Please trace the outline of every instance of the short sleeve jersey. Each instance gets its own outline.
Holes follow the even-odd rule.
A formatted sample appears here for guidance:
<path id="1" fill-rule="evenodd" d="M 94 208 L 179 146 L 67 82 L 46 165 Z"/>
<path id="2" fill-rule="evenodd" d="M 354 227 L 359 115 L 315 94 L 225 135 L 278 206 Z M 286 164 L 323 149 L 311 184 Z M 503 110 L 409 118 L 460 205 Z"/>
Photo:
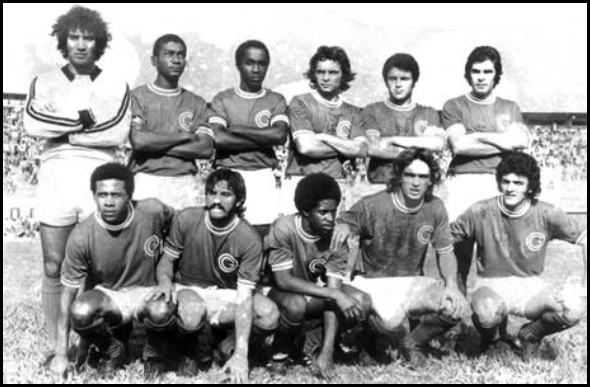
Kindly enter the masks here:
<path id="1" fill-rule="evenodd" d="M 581 243 L 586 237 L 586 231 L 575 220 L 553 205 L 540 201 L 529 203 L 518 212 L 512 212 L 505 207 L 500 196 L 476 203 L 460 216 L 451 225 L 452 234 L 456 241 L 469 240 L 477 242 L 478 246 L 478 274 L 483 277 L 496 277 L 515 276 L 524 277 L 540 275 L 544 271 L 547 246 L 551 240 L 558 239 L 577 244 Z"/>
<path id="2" fill-rule="evenodd" d="M 164 242 L 165 234 L 169 229 L 175 214 L 174 209 L 155 199 L 147 199 L 130 204 L 128 216 L 124 224 L 113 226 L 105 223 L 97 211 L 73 230 L 66 247 L 66 255 L 61 271 L 61 284 L 72 287 L 80 287 L 86 279 L 85 288 L 90 289 L 98 285 L 114 290 L 135 286 L 152 286 L 156 284 L 155 269 L 157 262 L 161 255 Z"/>
<path id="3" fill-rule="evenodd" d="M 438 253 L 453 252 L 453 242 L 450 232 L 446 210 L 441 200 L 435 197 L 431 200 L 423 203 L 420 207 L 411 210 L 401 204 L 396 195 L 382 190 L 382 192 L 363 198 L 348 211 L 341 214 L 337 222 L 348 224 L 354 234 L 360 235 L 361 265 L 357 265 L 357 271 L 361 271 L 368 277 L 387 277 L 418 276 L 423 275 L 423 267 L 429 243 Z"/>
<path id="4" fill-rule="evenodd" d="M 216 228 L 212 223 L 206 209 L 199 207 L 190 207 L 181 211 L 173 223 L 169 236 L 166 241 L 164 251 L 172 257 L 177 259 L 178 268 L 176 278 L 179 283 L 187 286 L 216 287 L 227 289 L 236 289 L 238 285 L 248 287 L 253 289 L 260 278 L 263 264 L 262 245 L 259 235 L 252 226 L 238 216 L 224 229 Z"/>

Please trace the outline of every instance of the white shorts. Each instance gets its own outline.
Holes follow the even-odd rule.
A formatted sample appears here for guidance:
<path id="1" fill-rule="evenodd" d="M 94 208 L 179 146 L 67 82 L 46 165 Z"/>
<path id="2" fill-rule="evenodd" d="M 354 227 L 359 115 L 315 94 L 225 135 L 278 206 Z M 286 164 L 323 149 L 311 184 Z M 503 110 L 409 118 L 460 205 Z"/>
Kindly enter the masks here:
<path id="1" fill-rule="evenodd" d="M 133 195 L 133 200 L 141 200 L 151 198 L 156 198 L 178 210 L 193 206 L 204 206 L 205 189 L 204 185 L 197 176 L 193 175 L 173 176 L 161 176 L 139 172 L 135 176 L 135 191 Z"/>
<path id="2" fill-rule="evenodd" d="M 245 219 L 252 225 L 264 225 L 271 224 L 279 217 L 280 199 L 280 192 L 276 185 L 276 179 L 271 168 L 252 171 L 233 170 L 240 173 L 244 179 L 246 188 Z"/>
<path id="3" fill-rule="evenodd" d="M 123 324 L 128 323 L 137 318 L 137 314 L 143 309 L 146 303 L 146 298 L 156 287 L 135 287 L 125 288 L 118 290 L 113 290 L 100 286 L 96 286 L 94 289 L 101 291 L 112 300 L 114 304 L 118 307 L 121 313 Z"/>
<path id="4" fill-rule="evenodd" d="M 298 212 L 294 202 L 296 188 L 298 184 L 305 176 L 291 176 L 285 178 L 282 183 L 281 196 L 281 200 L 282 204 L 281 209 L 281 215 L 289 215 Z M 350 195 L 351 185 L 344 179 L 336 179 L 340 188 L 342 197 L 338 209 L 338 213 L 349 209 L 352 205 Z"/>
<path id="5" fill-rule="evenodd" d="M 442 281 L 433 278 L 421 276 L 419 277 L 397 277 L 369 278 L 358 276 L 349 284 L 366 293 L 371 297 L 372 303 L 372 310 L 376 315 L 382 319 L 389 329 L 402 328 L 405 318 L 410 317 L 414 318 L 420 316 L 412 316 L 410 312 L 411 302 L 433 286 L 437 286 L 444 287 Z"/>
<path id="6" fill-rule="evenodd" d="M 271 286 L 257 286 L 257 292 L 258 292 L 263 295 L 263 296 L 268 297 L 270 293 L 273 289 Z M 307 295 L 303 295 L 307 302 L 310 302 L 314 297 Z"/>
<path id="7" fill-rule="evenodd" d="M 555 303 L 561 306 L 563 312 L 574 312 L 576 315 L 582 313 L 586 305 L 587 291 L 583 292 L 579 283 L 572 283 L 568 282 L 560 288 L 556 288 L 539 277 L 514 277 L 484 278 L 477 278 L 475 284 L 475 291 L 483 287 L 489 288 L 501 298 L 506 304 L 508 314 L 520 317 L 526 317 L 526 313 L 527 305 L 534 299 L 540 296 L 551 297 L 554 299 Z"/>
<path id="8" fill-rule="evenodd" d="M 78 157 L 80 158 L 51 158 L 43 162 L 39 171 L 39 177 L 37 214 L 40 222 L 52 226 L 69 226 L 80 222 L 89 216 L 96 208 L 90 183 L 92 174 L 95 169 L 106 162 L 105 160 Z"/>
<path id="9" fill-rule="evenodd" d="M 237 305 L 238 291 L 234 289 L 221 289 L 214 287 L 205 288 L 197 286 L 187 286 L 179 284 L 174 284 L 176 294 L 182 290 L 189 290 L 198 294 L 204 301 L 206 306 L 208 322 L 213 326 L 219 326 L 221 314 L 230 306 Z"/>
<path id="10" fill-rule="evenodd" d="M 520 317 L 526 317 L 526 308 L 529 302 L 537 296 L 543 294 L 554 294 L 552 287 L 539 277 L 501 277 L 499 278 L 477 278 L 475 282 L 474 292 L 478 291 L 480 288 L 487 287 L 499 296 L 506 304 L 508 314 Z"/>
<path id="11" fill-rule="evenodd" d="M 482 173 L 484 174 L 460 174 L 448 177 L 445 182 L 445 186 L 447 191 L 447 198 L 445 204 L 450 222 L 456 220 L 458 216 L 462 214 L 472 205 L 479 201 L 487 199 L 499 195 L 498 186 L 494 174 Z"/>

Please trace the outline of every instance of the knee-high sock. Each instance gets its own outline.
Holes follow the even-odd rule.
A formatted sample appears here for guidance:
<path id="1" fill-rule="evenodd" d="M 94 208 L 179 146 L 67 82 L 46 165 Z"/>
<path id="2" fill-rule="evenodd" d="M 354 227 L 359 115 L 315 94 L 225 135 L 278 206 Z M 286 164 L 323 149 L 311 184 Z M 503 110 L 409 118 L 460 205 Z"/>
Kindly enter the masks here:
<path id="1" fill-rule="evenodd" d="M 279 320 L 279 325 L 276 331 L 273 354 L 273 358 L 280 360 L 286 358 L 291 351 L 293 347 L 295 339 L 299 333 L 302 325 L 301 323 L 291 321 L 285 316 L 282 313 Z"/>
<path id="2" fill-rule="evenodd" d="M 60 310 L 62 287 L 59 276 L 58 278 L 54 278 L 44 275 L 42 282 L 42 301 L 45 318 L 46 327 L 46 331 L 50 348 L 53 350 L 55 346 L 58 320 L 60 314 Z"/>
<path id="3" fill-rule="evenodd" d="M 473 256 L 475 249 L 473 242 L 467 241 L 462 241 L 455 244 L 454 247 L 458 265 L 458 272 L 457 276 L 458 284 L 460 291 L 466 296 L 467 283 L 467 279 L 471 266 L 473 260 Z"/>
<path id="4" fill-rule="evenodd" d="M 408 336 L 411 342 L 419 346 L 426 344 L 432 339 L 445 333 L 459 322 L 459 320 L 442 315 L 425 316 L 420 323 Z"/>
<path id="5" fill-rule="evenodd" d="M 475 314 L 472 317 L 473 323 L 480 335 L 481 343 L 482 346 L 487 346 L 491 344 L 496 338 L 499 329 L 498 325 L 490 328 L 485 328 L 480 324 L 479 320 Z"/>
<path id="6" fill-rule="evenodd" d="M 519 333 L 519 337 L 523 338 L 529 341 L 536 342 L 540 342 L 545 337 L 552 334 L 557 333 L 569 328 L 573 325 L 565 320 L 559 313 L 553 312 L 546 312 L 539 319 L 524 325 Z"/>
<path id="7" fill-rule="evenodd" d="M 174 361 L 176 356 L 174 349 L 177 339 L 176 328 L 177 330 L 177 321 L 174 315 L 169 318 L 169 320 L 161 324 L 156 324 L 147 318 L 143 320 L 147 337 L 147 341 L 142 356 L 144 360 L 155 358 L 166 360 Z"/>

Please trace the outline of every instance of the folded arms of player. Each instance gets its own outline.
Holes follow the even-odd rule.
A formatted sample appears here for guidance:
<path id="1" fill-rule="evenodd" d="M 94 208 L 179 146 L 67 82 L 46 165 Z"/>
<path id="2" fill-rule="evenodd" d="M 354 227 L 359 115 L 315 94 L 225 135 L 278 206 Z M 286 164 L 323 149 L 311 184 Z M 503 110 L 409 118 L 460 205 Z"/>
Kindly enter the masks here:
<path id="1" fill-rule="evenodd" d="M 461 124 L 455 124 L 447 129 L 447 134 L 448 142 L 454 154 L 458 155 L 475 156 L 485 156 L 497 154 L 507 151 L 523 149 L 528 147 L 530 140 L 528 130 L 525 125 L 514 122 L 505 132 L 481 132 L 466 134 L 465 126 Z"/>
<path id="2" fill-rule="evenodd" d="M 208 159 L 213 155 L 214 143 L 213 131 L 207 127 L 200 127 L 194 132 L 188 132 L 180 131 L 172 133 L 161 133 L 145 130 L 145 124 L 142 118 L 135 116 L 131 123 L 131 132 L 130 139 L 132 146 L 135 151 L 149 153 L 164 154 L 187 160 L 202 159 Z"/>

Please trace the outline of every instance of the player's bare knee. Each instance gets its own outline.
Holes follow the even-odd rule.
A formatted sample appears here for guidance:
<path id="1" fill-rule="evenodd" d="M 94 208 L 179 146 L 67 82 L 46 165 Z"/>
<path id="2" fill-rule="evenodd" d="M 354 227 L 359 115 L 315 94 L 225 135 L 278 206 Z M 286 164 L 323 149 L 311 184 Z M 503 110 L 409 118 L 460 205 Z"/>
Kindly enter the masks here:
<path id="1" fill-rule="evenodd" d="M 255 295 L 254 302 L 254 306 L 255 320 L 256 326 L 262 329 L 267 330 L 273 330 L 277 328 L 280 315 L 278 307 L 273 301 L 263 296 Z"/>
<path id="2" fill-rule="evenodd" d="M 472 299 L 471 306 L 474 317 L 480 326 L 484 328 L 491 328 L 501 324 L 505 314 L 506 308 L 502 300 L 497 297 L 484 294 L 477 295 L 477 292 Z"/>
<path id="3" fill-rule="evenodd" d="M 364 313 L 367 314 L 371 311 L 372 305 L 372 301 L 370 295 L 364 292 L 357 290 L 349 294 L 357 301 L 357 302 L 361 307 Z"/>
<path id="4" fill-rule="evenodd" d="M 283 300 L 281 307 L 281 313 L 285 315 L 290 321 L 295 322 L 302 322 L 305 317 L 307 305 L 307 301 L 304 296 L 294 294 Z"/>
<path id="5" fill-rule="evenodd" d="M 369 317 L 369 325 L 373 330 L 382 334 L 389 335 L 399 333 L 403 328 L 403 319 L 395 318 L 383 318 L 378 316 L 372 313 Z"/>
<path id="6" fill-rule="evenodd" d="M 183 290 L 178 293 L 178 324 L 181 329 L 188 331 L 197 330 L 202 326 L 207 314 L 206 302 L 197 294 L 195 292 Z"/>
<path id="7" fill-rule="evenodd" d="M 569 308 L 565 307 L 562 313 L 562 318 L 564 322 L 568 327 L 572 327 L 578 324 L 579 324 L 583 317 L 583 310 L 580 309 L 582 308 Z"/>
<path id="8" fill-rule="evenodd" d="M 47 259 L 44 263 L 44 275 L 50 278 L 56 279 L 60 278 L 61 272 L 61 260 Z"/>
<path id="9" fill-rule="evenodd" d="M 74 329 L 85 329 L 92 326 L 97 318 L 100 305 L 99 297 L 87 294 L 88 292 L 81 296 L 75 301 L 72 304 L 70 308 L 70 320 Z"/>
<path id="10" fill-rule="evenodd" d="M 165 328 L 171 323 L 174 318 L 175 306 L 172 301 L 166 302 L 163 297 L 157 299 L 148 301 L 145 305 L 142 313 L 143 321 L 147 326 L 155 328 Z"/>

